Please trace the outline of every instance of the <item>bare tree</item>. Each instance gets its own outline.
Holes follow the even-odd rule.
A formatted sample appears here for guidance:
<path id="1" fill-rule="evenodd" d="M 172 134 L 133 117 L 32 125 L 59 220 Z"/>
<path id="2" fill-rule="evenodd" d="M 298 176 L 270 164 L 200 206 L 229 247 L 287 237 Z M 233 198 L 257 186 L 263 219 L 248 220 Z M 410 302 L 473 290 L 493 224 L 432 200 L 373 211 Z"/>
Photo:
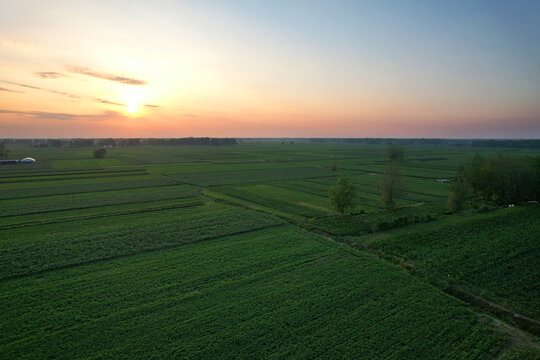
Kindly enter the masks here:
<path id="1" fill-rule="evenodd" d="M 469 195 L 469 189 L 465 180 L 465 171 L 464 167 L 460 165 L 458 168 L 456 175 L 450 187 L 450 194 L 448 200 L 448 205 L 451 211 L 455 213 L 463 208 L 467 199 Z"/>
<path id="2" fill-rule="evenodd" d="M 395 206 L 396 197 L 401 195 L 404 193 L 405 189 L 403 178 L 398 164 L 392 161 L 387 167 L 385 171 L 380 176 L 378 184 L 378 188 L 381 192 L 381 199 L 386 208 L 390 210 Z"/>

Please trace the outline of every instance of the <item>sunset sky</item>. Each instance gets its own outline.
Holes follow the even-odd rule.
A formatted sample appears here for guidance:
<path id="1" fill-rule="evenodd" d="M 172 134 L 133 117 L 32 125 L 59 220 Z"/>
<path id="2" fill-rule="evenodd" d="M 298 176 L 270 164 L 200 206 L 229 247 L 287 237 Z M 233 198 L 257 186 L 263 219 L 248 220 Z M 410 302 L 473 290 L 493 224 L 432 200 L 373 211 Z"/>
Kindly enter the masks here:
<path id="1" fill-rule="evenodd" d="M 370 137 L 540 138 L 540 1 L 274 1 L 73 1 L 0 0 L 0 137 L 175 137 L 198 136 L 229 137 Z"/>

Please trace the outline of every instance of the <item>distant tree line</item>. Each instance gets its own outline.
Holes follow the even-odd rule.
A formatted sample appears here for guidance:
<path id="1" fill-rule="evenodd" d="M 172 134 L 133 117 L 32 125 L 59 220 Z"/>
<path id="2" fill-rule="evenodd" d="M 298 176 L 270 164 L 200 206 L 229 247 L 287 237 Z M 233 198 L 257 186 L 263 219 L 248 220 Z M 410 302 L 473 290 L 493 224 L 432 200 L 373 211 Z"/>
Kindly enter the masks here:
<path id="1" fill-rule="evenodd" d="M 534 139 L 512 140 L 505 140 L 490 139 L 486 140 L 476 140 L 471 142 L 471 146 L 478 147 L 491 147 L 512 148 L 540 148 L 540 140 Z"/>
<path id="2" fill-rule="evenodd" d="M 476 154 L 465 167 L 460 166 L 452 184 L 449 200 L 449 206 L 452 211 L 458 211 L 464 207 L 465 201 L 471 192 L 474 198 L 489 201 L 498 204 L 511 204 L 529 201 L 538 201 L 540 197 L 540 157 L 520 157 L 513 155 L 505 155 L 499 153 L 486 158 Z"/>
<path id="3" fill-rule="evenodd" d="M 433 145 L 456 146 L 490 147 L 509 148 L 540 148 L 540 140 L 536 139 L 452 139 L 430 138 L 345 138 L 311 138 L 307 139 L 304 139 L 311 143 L 349 143 L 353 144 L 358 143 L 376 145 L 388 145 L 392 144 L 407 145 Z M 296 139 L 295 139 L 297 142 L 303 139 Z"/>
<path id="4" fill-rule="evenodd" d="M 220 146 L 233 145 L 237 145 L 237 140 L 234 138 L 212 138 L 206 137 L 196 138 L 190 137 L 188 138 L 180 138 L 162 139 L 158 138 L 154 139 L 145 139 L 144 142 L 145 145 L 202 145 Z"/>
<path id="5" fill-rule="evenodd" d="M 155 138 L 102 138 L 92 139 L 86 138 L 64 139 L 4 139 L 6 144 L 20 145 L 34 147 L 53 147 L 57 148 L 66 147 L 73 147 L 77 148 L 84 147 L 114 147 L 131 146 L 152 145 L 161 146 L 200 145 L 219 146 L 236 145 L 238 141 L 234 138 L 213 138 L 207 137 L 197 138 L 190 137 L 186 138 L 169 138 L 165 139 Z"/>
<path id="6" fill-rule="evenodd" d="M 245 138 L 241 139 L 229 138 L 208 138 L 210 137 L 196 138 L 191 137 L 187 138 L 155 139 L 144 138 L 118 139 L 97 139 L 2 139 L 8 144 L 22 145 L 36 147 L 86 147 L 91 140 L 94 144 L 88 146 L 123 146 L 156 145 L 233 145 L 239 142 L 270 142 L 295 143 L 342 143 L 380 145 L 398 144 L 403 146 L 414 145 L 468 146 L 477 147 L 522 148 L 540 148 L 540 140 L 536 139 L 507 139 L 503 140 L 499 139 L 451 139 L 429 138 Z"/>

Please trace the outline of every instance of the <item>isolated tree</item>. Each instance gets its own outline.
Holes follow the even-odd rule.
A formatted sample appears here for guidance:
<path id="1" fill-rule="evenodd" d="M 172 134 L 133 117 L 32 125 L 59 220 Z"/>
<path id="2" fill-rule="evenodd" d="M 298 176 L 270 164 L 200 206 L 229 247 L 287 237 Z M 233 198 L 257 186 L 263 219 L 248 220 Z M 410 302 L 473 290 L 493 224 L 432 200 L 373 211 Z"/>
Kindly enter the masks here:
<path id="1" fill-rule="evenodd" d="M 334 160 L 331 165 L 331 170 L 334 172 L 338 170 L 337 162 Z"/>
<path id="2" fill-rule="evenodd" d="M 388 166 L 379 179 L 378 188 L 381 192 L 381 199 L 386 208 L 390 210 L 394 207 L 395 203 L 396 197 L 404 193 L 405 188 L 403 178 L 401 174 L 399 166 L 396 162 L 391 162 Z"/>
<path id="3" fill-rule="evenodd" d="M 358 197 L 355 188 L 347 177 L 342 176 L 338 179 L 336 184 L 330 191 L 330 201 L 332 206 L 339 214 L 344 215 L 349 214 L 355 207 L 358 201 Z"/>
<path id="4" fill-rule="evenodd" d="M 469 193 L 469 188 L 465 180 L 465 171 L 464 167 L 460 165 L 458 169 L 454 179 L 450 186 L 450 194 L 448 200 L 448 205 L 451 211 L 455 213 L 463 208 Z"/>
<path id="5" fill-rule="evenodd" d="M 486 160 L 477 153 L 469 162 L 465 170 L 465 179 L 472 189 L 475 197 L 484 196 L 488 180 L 485 167 L 486 165 Z"/>
<path id="6" fill-rule="evenodd" d="M 387 150 L 387 154 L 388 158 L 392 161 L 402 161 L 404 156 L 404 149 L 401 145 L 395 144 L 391 144 L 388 148 Z"/>
<path id="7" fill-rule="evenodd" d="M 93 155 L 94 158 L 99 159 L 104 158 L 106 154 L 106 149 L 102 148 L 94 150 Z"/>
<path id="8" fill-rule="evenodd" d="M 9 150 L 5 145 L 4 141 L 0 142 L 0 159 L 6 159 L 8 158 Z"/>

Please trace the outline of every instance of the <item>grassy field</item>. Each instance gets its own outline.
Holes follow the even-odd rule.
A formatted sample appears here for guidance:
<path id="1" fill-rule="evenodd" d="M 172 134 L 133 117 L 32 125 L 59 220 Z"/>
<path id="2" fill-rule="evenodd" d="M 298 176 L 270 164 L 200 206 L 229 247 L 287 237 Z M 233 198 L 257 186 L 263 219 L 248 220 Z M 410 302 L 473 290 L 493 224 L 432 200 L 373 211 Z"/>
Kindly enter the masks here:
<path id="1" fill-rule="evenodd" d="M 534 359 L 540 357 L 538 339 L 512 323 L 449 294 L 426 278 L 436 278 L 534 321 L 540 321 L 539 255 L 539 205 L 523 205 L 481 213 L 447 214 L 448 185 L 434 180 L 453 177 L 455 168 L 479 152 L 487 156 L 502 149 L 434 146 L 408 146 L 401 167 L 406 190 L 398 199 L 395 211 L 384 210 L 377 181 L 388 162 L 384 145 L 246 143 L 227 147 L 198 146 L 110 148 L 105 159 L 93 159 L 91 148 L 11 148 L 10 157 L 36 157 L 37 164 L 0 166 L 0 359 L 151 358 L 235 358 Z M 349 177 L 359 193 L 359 204 L 350 216 L 336 216 L 327 197 L 330 189 L 342 174 Z M 416 269 L 416 274 L 387 259 L 395 256 Z M 538 150 L 503 150 L 522 155 L 539 155 Z"/>

